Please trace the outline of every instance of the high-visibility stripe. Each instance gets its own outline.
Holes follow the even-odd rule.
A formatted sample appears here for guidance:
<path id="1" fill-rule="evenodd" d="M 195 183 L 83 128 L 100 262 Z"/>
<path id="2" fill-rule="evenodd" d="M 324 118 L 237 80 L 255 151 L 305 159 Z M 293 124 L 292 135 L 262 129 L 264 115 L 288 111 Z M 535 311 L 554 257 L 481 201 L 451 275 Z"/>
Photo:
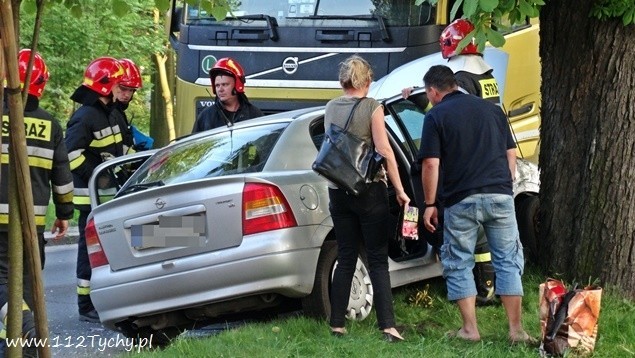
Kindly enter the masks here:
<path id="1" fill-rule="evenodd" d="M 119 133 L 100 139 L 93 139 L 90 144 L 89 146 L 95 148 L 102 148 L 118 143 L 122 142 L 122 137 L 120 133 Z"/>
<path id="2" fill-rule="evenodd" d="M 475 262 L 479 262 L 477 263 L 483 262 L 487 262 L 491 261 L 491 253 L 489 252 L 485 253 L 477 254 L 474 255 Z"/>
<path id="3" fill-rule="evenodd" d="M 50 170 L 51 169 L 53 164 L 52 160 L 38 157 L 29 156 L 28 159 L 28 163 L 30 167 L 37 167 L 46 169 Z M 1 161 L 2 164 L 6 164 L 9 163 L 9 155 L 7 154 L 2 154 Z"/>
<path id="4" fill-rule="evenodd" d="M 90 197 L 84 196 L 79 196 L 75 195 L 73 198 L 73 203 L 76 205 L 90 205 Z"/>
<path id="5" fill-rule="evenodd" d="M 82 156 L 84 149 L 78 149 L 68 153 L 68 157 L 71 162 L 76 159 Z"/>
<path id="6" fill-rule="evenodd" d="M 68 183 L 63 185 L 52 185 L 52 189 L 53 193 L 59 194 L 63 195 L 72 192 L 74 188 L 73 182 L 72 181 Z"/>
<path id="7" fill-rule="evenodd" d="M 90 285 L 90 280 L 88 280 L 77 278 L 77 285 L 80 286 L 85 287 L 89 287 Z"/>
<path id="8" fill-rule="evenodd" d="M 75 170 L 77 168 L 84 162 L 86 158 L 82 155 L 80 155 L 80 156 L 70 161 L 70 168 L 71 170 Z"/>
<path id="9" fill-rule="evenodd" d="M 74 195 L 72 191 L 70 192 L 65 194 L 61 194 L 53 193 L 53 194 L 55 198 L 58 203 L 69 203 L 73 202 Z"/>
<path id="10" fill-rule="evenodd" d="M 90 287 L 87 287 L 77 286 L 77 294 L 80 295 L 90 295 Z"/>
<path id="11" fill-rule="evenodd" d="M 54 151 L 53 149 L 45 148 L 38 146 L 33 146 L 27 145 L 27 155 L 32 156 L 40 157 L 49 159 L 53 159 L 54 157 Z M 2 144 L 2 153 L 4 154 L 8 154 L 9 152 L 9 145 L 7 144 Z"/>
<path id="12" fill-rule="evenodd" d="M 39 215 L 35 215 L 35 222 L 36 226 L 42 226 L 46 225 L 46 216 Z M 9 224 L 9 216 L 8 214 L 0 213 L 0 224 Z"/>
<path id="13" fill-rule="evenodd" d="M 34 208 L 34 214 L 39 215 L 46 215 L 48 207 L 48 205 L 35 205 Z M 0 213 L 9 213 L 9 205 L 5 203 L 1 203 L 3 204 L 0 204 Z"/>

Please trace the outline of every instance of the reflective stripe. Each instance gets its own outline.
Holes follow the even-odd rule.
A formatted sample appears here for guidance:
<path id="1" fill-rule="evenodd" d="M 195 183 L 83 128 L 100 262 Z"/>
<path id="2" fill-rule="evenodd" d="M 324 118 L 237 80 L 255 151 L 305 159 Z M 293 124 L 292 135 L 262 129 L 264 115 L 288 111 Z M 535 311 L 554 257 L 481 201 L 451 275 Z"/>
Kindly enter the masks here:
<path id="1" fill-rule="evenodd" d="M 53 192 L 57 194 L 66 194 L 72 192 L 73 192 L 74 186 L 72 181 L 67 184 L 61 185 L 53 185 L 52 188 Z"/>
<path id="2" fill-rule="evenodd" d="M 78 278 L 77 281 L 77 285 L 83 287 L 89 287 L 90 285 L 90 280 L 87 280 Z"/>
<path id="3" fill-rule="evenodd" d="M 44 215 L 36 215 L 35 218 L 35 222 L 36 226 L 45 226 L 46 224 L 46 216 Z M 9 224 L 9 215 L 7 214 L 0 213 L 0 224 Z"/>
<path id="4" fill-rule="evenodd" d="M 73 199 L 73 203 L 77 205 L 90 205 L 89 189 L 87 188 L 74 188 L 73 193 L 74 194 Z"/>
<path id="5" fill-rule="evenodd" d="M 73 202 L 73 200 L 74 196 L 72 190 L 71 192 L 64 194 L 57 194 L 55 193 L 53 194 L 58 203 L 69 203 Z"/>
<path id="6" fill-rule="evenodd" d="M 35 156 L 49 159 L 53 159 L 54 155 L 54 150 L 37 146 L 28 146 L 27 144 L 27 154 L 30 156 Z M 9 145 L 7 144 L 2 144 L 2 153 L 6 155 L 9 151 Z"/>
<path id="7" fill-rule="evenodd" d="M 93 132 L 93 135 L 96 140 L 100 140 L 107 137 L 112 135 L 121 133 L 121 131 L 119 127 L 119 125 L 115 125 L 115 126 L 103 128 L 102 130 Z"/>
<path id="8" fill-rule="evenodd" d="M 71 162 L 76 159 L 82 156 L 84 149 L 78 149 L 68 153 L 69 161 L 71 161 Z"/>
<path id="9" fill-rule="evenodd" d="M 491 253 L 489 252 L 487 253 L 475 254 L 474 256 L 475 262 L 490 262 L 491 260 Z"/>
<path id="10" fill-rule="evenodd" d="M 30 167 L 37 167 L 47 169 L 49 170 L 52 169 L 53 161 L 52 162 L 53 155 L 53 151 L 45 148 L 31 146 L 27 146 L 28 162 Z M 0 159 L 1 163 L 6 164 L 9 162 L 8 145 L 2 145 L 2 151 L 3 153 Z"/>
<path id="11" fill-rule="evenodd" d="M 70 168 L 71 170 L 75 170 L 77 168 L 85 161 L 85 157 L 82 155 L 80 155 L 80 156 L 70 161 Z"/>
<path id="12" fill-rule="evenodd" d="M 80 295 L 90 295 L 90 287 L 87 287 L 77 286 L 77 294 Z"/>
<path id="13" fill-rule="evenodd" d="M 91 141 L 90 146 L 90 147 L 99 148 L 103 148 L 108 146 L 111 145 L 122 142 L 122 137 L 120 133 L 101 139 L 95 139 Z"/>
<path id="14" fill-rule="evenodd" d="M 47 205 L 35 205 L 34 208 L 34 214 L 37 215 L 46 215 L 48 207 Z M 0 204 L 0 213 L 3 213 L 8 214 L 9 212 L 9 205 L 7 204 Z"/>
<path id="15" fill-rule="evenodd" d="M 73 198 L 73 203 L 76 205 L 90 205 L 90 198 L 85 196 L 79 196 L 75 195 Z"/>

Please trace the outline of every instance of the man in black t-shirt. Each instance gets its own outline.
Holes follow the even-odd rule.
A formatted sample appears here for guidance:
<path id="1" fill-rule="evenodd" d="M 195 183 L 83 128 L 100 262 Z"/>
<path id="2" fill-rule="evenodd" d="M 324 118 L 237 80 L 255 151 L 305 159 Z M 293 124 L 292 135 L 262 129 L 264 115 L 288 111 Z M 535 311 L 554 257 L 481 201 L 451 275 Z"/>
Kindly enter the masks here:
<path id="1" fill-rule="evenodd" d="M 507 314 L 509 329 L 509 340 L 513 342 L 532 342 L 533 340 L 524 330 L 521 323 L 521 313 L 523 289 L 521 278 L 524 267 L 524 258 L 515 217 L 513 194 L 513 180 L 516 164 L 515 144 L 505 115 L 501 108 L 479 97 L 462 93 L 450 68 L 446 66 L 432 66 L 424 77 L 426 95 L 433 106 L 426 114 L 422 135 L 422 143 L 419 154 L 422 160 L 422 181 L 425 199 L 424 224 L 428 231 L 434 231 L 438 222 L 437 200 L 444 206 L 444 241 L 440 254 L 448 291 L 448 299 L 457 302 L 464 325 L 454 334 L 460 338 L 472 341 L 480 340 L 475 311 L 477 291 L 472 270 L 474 266 L 474 251 L 480 227 L 484 229 L 491 251 L 496 274 L 496 293 L 500 298 Z M 440 185 L 440 198 L 436 193 Z"/>

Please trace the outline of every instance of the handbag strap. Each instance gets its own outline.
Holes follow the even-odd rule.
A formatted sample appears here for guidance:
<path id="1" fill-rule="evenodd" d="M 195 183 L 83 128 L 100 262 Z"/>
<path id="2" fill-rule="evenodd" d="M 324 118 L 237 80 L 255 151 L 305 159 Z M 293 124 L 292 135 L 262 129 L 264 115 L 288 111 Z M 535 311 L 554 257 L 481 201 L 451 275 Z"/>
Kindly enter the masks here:
<path id="1" fill-rule="evenodd" d="M 343 129 L 347 132 L 350 121 L 351 120 L 358 105 L 362 100 L 366 98 L 367 97 L 362 97 L 356 101 L 346 122 Z"/>

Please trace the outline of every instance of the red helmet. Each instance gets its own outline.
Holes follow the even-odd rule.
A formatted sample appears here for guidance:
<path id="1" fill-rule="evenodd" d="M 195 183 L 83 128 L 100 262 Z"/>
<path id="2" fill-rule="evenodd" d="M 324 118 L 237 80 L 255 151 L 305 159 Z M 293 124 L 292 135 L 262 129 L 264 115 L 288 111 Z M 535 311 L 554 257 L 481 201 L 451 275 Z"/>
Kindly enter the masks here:
<path id="1" fill-rule="evenodd" d="M 474 30 L 474 25 L 467 20 L 463 19 L 457 19 L 446 27 L 441 34 L 439 40 L 441 48 L 441 52 L 444 59 L 448 59 L 459 54 L 456 52 L 459 42 L 465 38 L 468 34 Z M 462 50 L 460 54 L 479 54 L 477 47 L 472 41 L 466 46 Z"/>
<path id="2" fill-rule="evenodd" d="M 142 87 L 142 80 L 140 72 L 138 68 L 132 60 L 128 59 L 120 59 L 119 62 L 123 67 L 125 71 L 125 75 L 123 79 L 118 84 L 128 87 L 137 89 Z"/>
<path id="3" fill-rule="evenodd" d="M 36 52 L 31 73 L 30 81 L 28 89 L 28 93 L 40 99 L 49 76 L 49 71 L 42 57 Z M 18 58 L 18 63 L 21 86 L 24 87 L 24 83 L 26 76 L 27 68 L 31 53 L 31 49 L 23 49 L 19 51 Z"/>
<path id="4" fill-rule="evenodd" d="M 92 61 L 88 66 L 85 71 L 83 85 L 102 96 L 106 96 L 110 94 L 114 85 L 120 82 L 124 78 L 125 72 L 124 67 L 115 58 L 107 57 L 101 57 Z"/>
<path id="5" fill-rule="evenodd" d="M 235 80 L 235 91 L 239 93 L 244 93 L 244 89 L 245 79 L 244 71 L 241 65 L 235 60 L 231 58 L 220 58 L 216 63 L 210 71 L 210 76 L 212 84 L 212 89 L 214 94 L 216 94 L 215 83 L 215 77 L 220 74 L 224 74 L 232 76 Z"/>

